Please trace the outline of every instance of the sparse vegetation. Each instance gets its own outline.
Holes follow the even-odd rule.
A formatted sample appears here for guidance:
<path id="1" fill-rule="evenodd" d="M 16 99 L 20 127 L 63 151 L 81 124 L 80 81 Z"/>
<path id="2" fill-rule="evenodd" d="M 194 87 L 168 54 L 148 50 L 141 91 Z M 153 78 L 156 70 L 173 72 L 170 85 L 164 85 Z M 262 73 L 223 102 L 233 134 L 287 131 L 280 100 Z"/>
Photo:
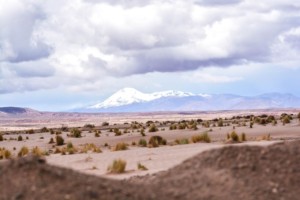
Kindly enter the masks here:
<path id="1" fill-rule="evenodd" d="M 107 169 L 108 172 L 111 173 L 124 173 L 126 168 L 126 163 L 127 165 L 126 161 L 125 161 L 121 159 L 116 159 L 118 160 L 114 160 L 112 164 L 113 165 L 110 165 Z"/>
<path id="2" fill-rule="evenodd" d="M 117 143 L 114 149 L 114 151 L 128 150 L 126 149 L 128 149 L 127 145 L 128 146 L 126 143 L 120 142 L 122 143 Z"/>
<path id="3" fill-rule="evenodd" d="M 202 142 L 210 143 L 211 141 L 211 140 L 207 132 L 204 132 L 204 133 L 192 136 L 191 140 L 193 143 Z"/>
<path id="4" fill-rule="evenodd" d="M 12 156 L 11 152 L 8 150 L 4 148 L 0 148 L 0 160 L 5 159 L 10 159 Z"/>
<path id="5" fill-rule="evenodd" d="M 84 128 L 88 128 L 91 129 L 95 128 L 95 125 L 93 124 L 86 124 L 85 123 Z"/>
<path id="6" fill-rule="evenodd" d="M 239 142 L 239 138 L 238 134 L 234 131 L 233 130 L 229 136 L 231 137 L 229 139 L 234 142 Z"/>
<path id="7" fill-rule="evenodd" d="M 112 131 L 115 133 L 115 136 L 119 136 L 123 134 L 122 133 L 118 128 L 116 128 Z"/>
<path id="8" fill-rule="evenodd" d="M 144 131 L 144 129 L 140 129 L 142 130 L 140 132 L 143 137 L 147 136 L 146 135 Z"/>
<path id="9" fill-rule="evenodd" d="M 43 127 L 40 131 L 42 133 L 49 132 L 49 129 L 47 127 Z"/>
<path id="10" fill-rule="evenodd" d="M 28 155 L 29 151 L 28 147 L 24 146 L 23 146 L 18 153 L 18 157 L 22 157 L 26 155 Z"/>
<path id="11" fill-rule="evenodd" d="M 140 170 L 145 171 L 149 169 L 143 165 L 144 164 L 138 163 L 137 166 L 138 170 Z"/>
<path id="12" fill-rule="evenodd" d="M 246 135 L 247 134 L 243 133 L 241 134 L 241 138 L 240 136 L 242 142 L 248 140 L 246 139 Z"/>
<path id="13" fill-rule="evenodd" d="M 83 145 L 82 150 L 81 148 L 81 153 L 88 153 L 86 152 L 91 151 L 95 153 L 100 153 L 102 152 L 101 148 L 92 143 L 87 144 Z"/>
<path id="14" fill-rule="evenodd" d="M 59 146 L 64 145 L 64 140 L 62 136 L 57 135 L 56 138 L 56 145 Z"/>
<path id="15" fill-rule="evenodd" d="M 167 143 L 166 139 L 165 139 L 160 136 L 157 135 L 155 136 L 150 137 L 149 141 L 148 143 L 150 147 L 158 147 L 160 145 L 166 145 Z"/>
<path id="16" fill-rule="evenodd" d="M 23 138 L 20 134 L 17 139 L 18 141 L 22 141 L 23 139 Z"/>
<path id="17" fill-rule="evenodd" d="M 0 141 L 3 141 L 4 139 L 3 135 L 0 131 Z"/>
<path id="18" fill-rule="evenodd" d="M 147 141 L 144 139 L 140 139 L 138 144 L 140 145 L 138 146 L 146 147 L 147 145 Z"/>
<path id="19" fill-rule="evenodd" d="M 102 126 L 109 126 L 109 123 L 108 122 L 104 122 L 103 121 Z"/>
<path id="20" fill-rule="evenodd" d="M 55 143 L 53 138 L 50 138 L 49 144 L 51 144 Z"/>
<path id="21" fill-rule="evenodd" d="M 41 149 L 40 151 L 40 148 L 36 146 L 37 147 L 34 147 L 31 151 L 32 154 L 36 156 L 40 156 L 38 157 L 45 155 L 42 151 Z"/>
<path id="22" fill-rule="evenodd" d="M 149 132 L 154 132 L 158 131 L 158 129 L 154 123 L 152 124 L 151 124 L 149 128 Z"/>
<path id="23" fill-rule="evenodd" d="M 175 142 L 177 144 L 189 144 L 189 140 L 187 138 L 183 138 L 181 139 L 176 139 Z"/>
<path id="24" fill-rule="evenodd" d="M 73 128 L 70 133 L 71 138 L 72 137 L 79 138 L 81 137 L 81 130 L 80 130 L 77 128 Z"/>
<path id="25" fill-rule="evenodd" d="M 34 134 L 34 130 L 32 129 L 28 130 L 25 132 L 28 134 Z"/>
<path id="26" fill-rule="evenodd" d="M 100 135 L 99 131 L 96 131 L 95 133 L 95 137 L 100 137 Z"/>

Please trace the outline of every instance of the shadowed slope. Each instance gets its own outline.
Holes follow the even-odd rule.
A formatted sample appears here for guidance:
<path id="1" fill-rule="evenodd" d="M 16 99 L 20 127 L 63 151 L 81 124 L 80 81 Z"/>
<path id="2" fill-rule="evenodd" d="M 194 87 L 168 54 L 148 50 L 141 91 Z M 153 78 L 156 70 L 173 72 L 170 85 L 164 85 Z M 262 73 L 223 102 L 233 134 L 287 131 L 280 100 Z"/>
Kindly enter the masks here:
<path id="1" fill-rule="evenodd" d="M 119 199 L 241 199 L 245 200 L 274 199 L 282 199 L 297 200 L 300 194 L 299 188 L 300 184 L 300 141 L 278 144 L 266 147 L 242 146 L 231 146 L 202 153 L 165 172 L 154 175 L 142 177 L 137 177 L 121 181 L 112 180 L 81 174 L 71 170 L 47 165 L 43 160 L 35 158 L 30 158 L 17 160 L 6 162 L 0 165 L 0 187 L 2 191 L 0 194 L 0 199 Z"/>

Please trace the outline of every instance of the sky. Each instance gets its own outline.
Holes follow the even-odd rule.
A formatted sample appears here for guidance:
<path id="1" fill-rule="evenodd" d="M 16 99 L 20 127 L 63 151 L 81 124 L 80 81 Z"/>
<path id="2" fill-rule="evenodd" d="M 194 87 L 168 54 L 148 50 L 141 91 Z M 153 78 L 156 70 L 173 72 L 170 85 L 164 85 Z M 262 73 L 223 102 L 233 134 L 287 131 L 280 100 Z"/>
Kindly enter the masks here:
<path id="1" fill-rule="evenodd" d="M 187 92 L 217 94 L 227 93 L 250 96 L 273 92 L 288 93 L 300 96 L 300 11 L 300 1 L 290 0 L 266 0 L 262 1 L 244 0 L 168 0 L 164 1 L 154 0 L 42 0 L 0 0 L 0 106 L 18 106 L 50 111 L 62 111 L 94 104 L 103 100 L 118 90 L 129 86 L 144 92 L 152 92 L 168 90 L 179 90 Z"/>

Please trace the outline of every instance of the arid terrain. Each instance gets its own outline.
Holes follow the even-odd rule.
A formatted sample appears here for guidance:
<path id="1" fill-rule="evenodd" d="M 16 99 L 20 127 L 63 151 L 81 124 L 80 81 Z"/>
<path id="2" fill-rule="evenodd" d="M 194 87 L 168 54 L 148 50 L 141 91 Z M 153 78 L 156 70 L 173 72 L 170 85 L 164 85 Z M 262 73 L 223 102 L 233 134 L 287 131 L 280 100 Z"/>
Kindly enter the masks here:
<path id="1" fill-rule="evenodd" d="M 6 193 L 2 193 L 2 199 L 9 199 L 12 192 L 16 195 L 13 199 L 38 199 L 43 195 L 53 192 L 59 185 L 58 179 L 65 180 L 64 188 L 60 188 L 62 194 L 56 194 L 55 199 L 81 199 L 87 190 L 92 192 L 87 194 L 86 199 L 149 199 L 155 199 L 159 196 L 165 199 L 242 199 L 295 199 L 297 191 L 290 192 L 292 188 L 292 183 L 299 186 L 300 176 L 299 172 L 300 164 L 296 159 L 299 154 L 300 127 L 299 110 L 256 110 L 252 111 L 237 111 L 170 113 L 134 113 L 112 114 L 44 113 L 39 112 L 5 115 L 1 116 L 0 123 L 1 139 L 0 137 L 1 178 L 0 187 L 5 189 Z M 25 178 L 26 173 L 35 185 L 21 187 L 21 177 Z M 73 187 L 86 183 L 90 189 L 83 188 L 77 191 Z M 10 179 L 17 170 L 19 179 L 14 180 Z M 97 187 L 108 190 L 103 193 L 99 191 L 95 192 Z M 121 162 L 116 166 L 112 163 L 123 161 L 123 169 L 120 169 Z M 23 159 L 14 161 L 7 160 L 23 157 Z M 31 158 L 32 155 L 41 157 L 42 159 Z M 32 190 L 34 186 L 33 194 L 26 190 Z M 120 191 L 117 196 L 113 191 Z M 137 190 L 145 191 L 145 193 L 137 192 Z M 122 179 L 117 181 L 107 179 Z M 165 189 L 160 188 L 163 184 Z M 37 167 L 37 171 L 32 170 Z M 53 184 L 49 185 L 50 180 Z"/>

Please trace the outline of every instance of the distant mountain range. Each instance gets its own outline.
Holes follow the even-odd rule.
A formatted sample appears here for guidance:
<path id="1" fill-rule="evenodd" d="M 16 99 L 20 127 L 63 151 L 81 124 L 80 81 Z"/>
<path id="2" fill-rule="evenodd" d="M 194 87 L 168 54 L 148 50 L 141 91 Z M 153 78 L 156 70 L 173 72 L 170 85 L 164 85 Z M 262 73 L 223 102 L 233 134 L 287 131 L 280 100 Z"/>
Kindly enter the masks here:
<path id="1" fill-rule="evenodd" d="M 125 88 L 120 90 L 102 102 L 87 107 L 73 110 L 79 112 L 142 112 L 167 111 L 205 111 L 228 110 L 262 109 L 283 108 L 300 108 L 300 98 L 291 94 L 270 93 L 249 97 L 230 94 L 196 94 L 185 92 L 172 90 L 152 93 L 144 93 L 132 88 Z"/>
<path id="2" fill-rule="evenodd" d="M 0 107 L 0 114 L 21 114 L 28 113 L 39 112 L 32 109 L 27 108 L 15 107 Z"/>

